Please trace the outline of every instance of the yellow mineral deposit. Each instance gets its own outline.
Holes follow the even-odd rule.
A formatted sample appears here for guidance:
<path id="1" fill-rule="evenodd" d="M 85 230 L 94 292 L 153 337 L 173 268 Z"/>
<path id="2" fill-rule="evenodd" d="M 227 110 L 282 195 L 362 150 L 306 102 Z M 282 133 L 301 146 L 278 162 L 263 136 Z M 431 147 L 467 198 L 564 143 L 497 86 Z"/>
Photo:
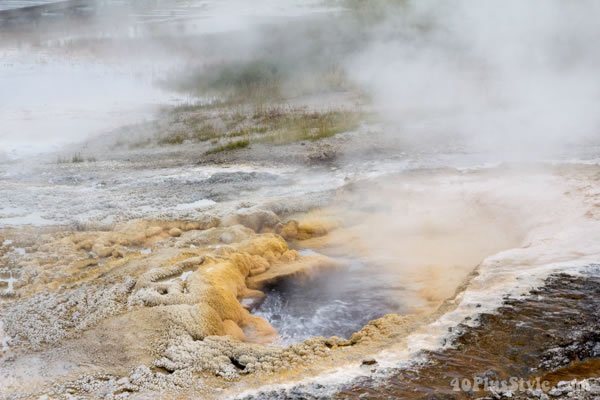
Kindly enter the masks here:
<path id="1" fill-rule="evenodd" d="M 68 308 L 67 313 L 57 315 L 45 338 L 40 339 L 19 318 L 30 318 L 31 311 L 20 311 L 13 325 L 3 327 L 36 349 L 54 349 L 64 355 L 62 362 L 72 365 L 66 375 L 104 373 L 124 376 L 142 365 L 148 378 L 173 381 L 194 374 L 217 385 L 250 387 L 276 381 L 284 376 L 292 380 L 321 372 L 345 362 L 355 362 L 391 346 L 403 346 L 401 340 L 456 307 L 455 294 L 462 291 L 479 264 L 489 255 L 524 244 L 527 230 L 541 219 L 518 202 L 531 190 L 532 182 L 515 183 L 503 173 L 486 172 L 463 176 L 442 172 L 431 177 L 410 174 L 381 188 L 365 183 L 360 190 L 340 191 L 328 207 L 281 218 L 272 212 L 258 208 L 241 210 L 219 218 L 211 215 L 197 221 L 137 220 L 114 226 L 112 230 L 78 232 L 56 229 L 41 233 L 27 228 L 6 230 L 1 239 L 27 250 L 27 256 L 17 265 L 23 273 L 13 282 L 21 302 L 34 308 L 41 302 L 56 302 L 67 306 L 47 305 L 44 309 Z M 313 337 L 286 347 L 278 345 L 278 333 L 266 319 L 252 313 L 253 306 L 270 295 L 263 290 L 283 280 L 311 278 L 327 270 L 346 271 L 350 260 L 358 260 L 373 271 L 388 272 L 386 286 L 394 289 L 407 307 L 403 315 L 389 314 L 368 323 L 348 338 Z M 566 191 L 554 181 L 549 181 L 545 196 L 530 203 L 537 208 L 553 207 Z M 486 190 L 490 183 L 506 189 L 500 193 Z M 77 323 L 67 324 L 74 314 L 68 307 L 77 307 Z M 448 183 L 460 178 L 469 184 L 468 192 L 463 184 Z M 419 190 L 419 186 L 436 187 L 436 191 Z M 203 391 L 195 387 L 194 396 Z"/>
<path id="2" fill-rule="evenodd" d="M 88 298 L 78 307 L 95 307 L 100 314 L 91 321 L 57 333 L 57 337 L 72 337 L 71 341 L 48 340 L 37 345 L 40 350 L 50 344 L 65 354 L 68 362 L 85 364 L 92 353 L 99 357 L 91 368 L 75 368 L 72 373 L 91 373 L 99 370 L 113 374 L 124 374 L 143 363 L 168 371 L 191 370 L 230 380 L 252 374 L 266 379 L 274 371 L 294 371 L 302 365 L 324 357 L 323 368 L 336 358 L 359 358 L 362 351 L 342 350 L 335 358 L 336 349 L 346 349 L 360 344 L 381 342 L 405 324 L 405 317 L 389 316 L 373 322 L 347 340 L 339 338 L 312 338 L 286 348 L 272 345 L 279 334 L 265 319 L 251 313 L 243 304 L 264 298 L 263 287 L 284 278 L 297 279 L 313 275 L 324 269 L 345 268 L 345 263 L 320 254 L 302 255 L 288 247 L 288 243 L 299 244 L 312 238 L 325 237 L 342 224 L 324 210 L 309 213 L 298 221 L 293 219 L 282 221 L 273 213 L 263 210 L 246 211 L 221 219 L 211 217 L 204 221 L 132 221 L 108 231 L 52 231 L 43 235 L 36 245 L 32 238 L 33 231 L 15 230 L 10 233 L 15 240 L 28 243 L 28 260 L 20 265 L 25 271 L 18 290 L 22 300 L 34 299 L 46 292 L 59 292 L 71 298 L 73 290 Z M 17 332 L 24 341 L 35 340 L 32 332 Z M 98 300 L 89 300 L 90 296 L 110 301 L 110 307 Z M 139 251 L 151 247 L 151 252 Z"/>

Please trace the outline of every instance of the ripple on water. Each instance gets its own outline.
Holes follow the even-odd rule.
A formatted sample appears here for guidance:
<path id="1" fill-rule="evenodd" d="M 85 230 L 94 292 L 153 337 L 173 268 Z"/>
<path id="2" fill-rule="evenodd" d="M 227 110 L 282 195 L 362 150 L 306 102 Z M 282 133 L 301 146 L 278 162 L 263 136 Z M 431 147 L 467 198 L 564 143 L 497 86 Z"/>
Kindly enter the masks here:
<path id="1" fill-rule="evenodd" d="M 386 282 L 397 282 L 398 276 L 391 280 L 381 271 L 376 271 L 361 263 L 352 261 L 347 269 L 322 272 L 315 276 L 302 278 L 291 278 L 285 279 L 265 289 L 266 299 L 253 313 L 266 319 L 279 332 L 280 340 L 277 344 L 286 345 L 300 342 L 312 336 L 335 336 L 348 338 L 370 321 L 389 313 L 403 313 L 406 308 L 402 304 L 398 286 L 386 285 Z M 301 254 L 316 254 L 310 250 L 304 250 Z"/>

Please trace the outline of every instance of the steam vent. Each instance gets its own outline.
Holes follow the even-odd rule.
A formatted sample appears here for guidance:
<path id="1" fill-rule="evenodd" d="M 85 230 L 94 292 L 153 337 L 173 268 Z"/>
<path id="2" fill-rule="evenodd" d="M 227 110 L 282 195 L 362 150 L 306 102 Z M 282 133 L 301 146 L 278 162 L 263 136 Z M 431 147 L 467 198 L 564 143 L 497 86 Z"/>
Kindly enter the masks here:
<path id="1" fill-rule="evenodd" d="M 600 3 L 590 0 L 475 1 L 405 0 L 0 0 L 0 400 L 186 399 L 203 400 L 577 399 L 600 400 L 600 113 L 600 24 Z"/>

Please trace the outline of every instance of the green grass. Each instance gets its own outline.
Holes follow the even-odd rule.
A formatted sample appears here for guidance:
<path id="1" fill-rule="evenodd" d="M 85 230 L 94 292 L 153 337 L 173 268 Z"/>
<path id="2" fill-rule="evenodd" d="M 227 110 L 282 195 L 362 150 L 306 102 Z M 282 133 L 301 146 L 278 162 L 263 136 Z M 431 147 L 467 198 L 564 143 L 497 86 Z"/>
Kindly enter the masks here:
<path id="1" fill-rule="evenodd" d="M 180 145 L 186 142 L 198 143 L 207 141 L 214 145 L 222 138 L 240 139 L 209 150 L 209 154 L 232 150 L 245 147 L 253 142 L 264 142 L 278 144 L 284 144 L 299 141 L 316 141 L 358 128 L 365 115 L 361 112 L 338 110 L 319 112 L 309 112 L 303 109 L 280 106 L 270 107 L 261 105 L 254 108 L 253 112 L 231 114 L 226 108 L 219 117 L 225 127 L 216 128 L 212 123 L 203 122 L 199 125 L 183 126 L 158 138 L 158 145 Z M 182 119 L 188 121 L 203 121 L 203 118 L 191 119 L 184 115 Z M 232 124 L 227 127 L 227 121 L 236 121 Z"/>
<path id="2" fill-rule="evenodd" d="M 179 129 L 178 130 L 159 137 L 158 142 L 159 145 L 182 145 L 186 140 L 194 142 L 202 142 L 211 140 L 222 136 L 222 133 L 218 132 L 212 125 L 208 124 L 196 126 L 190 126 Z"/>
<path id="3" fill-rule="evenodd" d="M 253 127 L 248 127 L 239 129 L 234 131 L 227 134 L 228 137 L 233 137 L 248 136 L 254 134 L 263 134 L 269 131 L 269 127 L 265 126 L 251 126 Z"/>
<path id="4" fill-rule="evenodd" d="M 275 111 L 255 115 L 255 117 L 269 128 L 269 132 L 262 140 L 281 144 L 307 140 L 313 141 L 329 137 L 337 134 L 357 129 L 360 124 L 362 113 L 346 111 L 310 112 L 299 112 L 283 113 Z"/>
<path id="5" fill-rule="evenodd" d="M 191 137 L 194 141 L 203 142 L 201 141 L 206 141 L 220 137 L 219 133 L 211 124 L 205 124 L 200 126 L 196 126 L 192 128 Z"/>
<path id="6" fill-rule="evenodd" d="M 250 143 L 250 141 L 246 139 L 242 140 L 240 140 L 232 142 L 226 144 L 212 149 L 206 152 L 206 154 L 213 154 L 225 151 L 229 151 L 248 147 Z"/>
<path id="7" fill-rule="evenodd" d="M 183 143 L 186 139 L 187 134 L 183 133 L 174 133 L 167 136 L 160 138 L 158 143 L 161 145 L 179 145 Z"/>
<path id="8" fill-rule="evenodd" d="M 87 159 L 80 153 L 76 153 L 71 156 L 71 158 L 58 157 L 55 163 L 62 164 L 74 163 L 76 164 L 86 162 L 96 162 L 97 160 L 95 157 L 91 156 L 87 157 Z"/>
<path id="9" fill-rule="evenodd" d="M 267 103 L 251 104 L 236 107 L 229 105 L 209 110 L 190 108 L 172 114 L 166 123 L 156 128 L 154 142 L 160 145 L 181 145 L 185 143 L 211 143 L 207 154 L 211 154 L 243 148 L 253 143 L 286 144 L 301 141 L 315 141 L 357 129 L 368 115 L 360 111 L 350 111 L 342 109 L 323 111 L 310 111 L 305 108 L 282 105 L 271 105 Z"/>

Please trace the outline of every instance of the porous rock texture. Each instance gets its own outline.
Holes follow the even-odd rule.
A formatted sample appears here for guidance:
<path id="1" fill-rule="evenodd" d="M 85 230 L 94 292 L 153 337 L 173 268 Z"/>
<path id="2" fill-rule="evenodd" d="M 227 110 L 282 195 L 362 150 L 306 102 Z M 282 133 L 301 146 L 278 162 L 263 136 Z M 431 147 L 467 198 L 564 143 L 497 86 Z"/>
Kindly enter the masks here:
<path id="1" fill-rule="evenodd" d="M 203 379 L 218 379 L 222 384 L 253 376 L 269 376 L 275 372 L 290 371 L 320 359 L 333 360 L 336 351 L 351 355 L 350 348 L 358 344 L 369 344 L 394 335 L 407 322 L 399 316 L 389 315 L 368 325 L 349 339 L 315 337 L 285 348 L 267 344 L 277 339 L 277 332 L 267 321 L 249 312 L 241 303 L 245 299 L 263 298 L 262 286 L 280 278 L 312 273 L 324 268 L 342 268 L 340 262 L 321 255 L 302 256 L 288 248 L 287 240 L 299 240 L 327 233 L 326 224 L 299 223 L 293 220 L 283 222 L 271 210 L 245 209 L 224 218 L 209 215 L 199 221 L 132 221 L 108 231 L 50 231 L 42 235 L 25 229 L 8 231 L 11 245 L 26 249 L 23 257 L 10 257 L 9 273 L 16 278 L 16 295 L 0 303 L 0 378 L 6 383 L 0 393 L 15 398 L 36 398 L 40 396 L 67 398 L 73 394 L 95 398 L 121 398 L 154 391 L 191 391 L 196 394 L 208 389 L 202 385 Z"/>

